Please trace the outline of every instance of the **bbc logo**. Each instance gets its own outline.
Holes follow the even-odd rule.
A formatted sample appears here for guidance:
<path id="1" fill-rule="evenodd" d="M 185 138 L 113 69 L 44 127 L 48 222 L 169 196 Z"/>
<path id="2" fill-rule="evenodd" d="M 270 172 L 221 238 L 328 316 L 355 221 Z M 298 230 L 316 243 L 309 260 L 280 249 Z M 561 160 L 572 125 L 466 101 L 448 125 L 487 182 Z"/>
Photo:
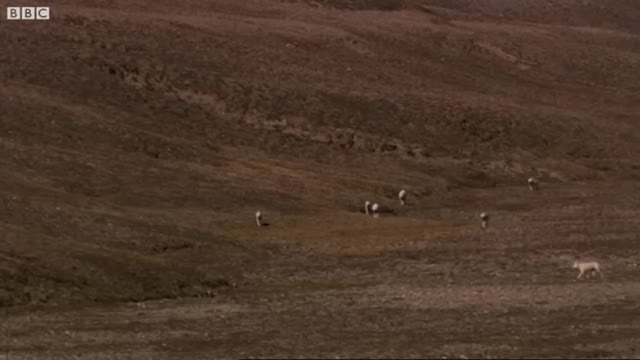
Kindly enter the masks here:
<path id="1" fill-rule="evenodd" d="M 7 7 L 7 20 L 50 20 L 50 7 Z"/>

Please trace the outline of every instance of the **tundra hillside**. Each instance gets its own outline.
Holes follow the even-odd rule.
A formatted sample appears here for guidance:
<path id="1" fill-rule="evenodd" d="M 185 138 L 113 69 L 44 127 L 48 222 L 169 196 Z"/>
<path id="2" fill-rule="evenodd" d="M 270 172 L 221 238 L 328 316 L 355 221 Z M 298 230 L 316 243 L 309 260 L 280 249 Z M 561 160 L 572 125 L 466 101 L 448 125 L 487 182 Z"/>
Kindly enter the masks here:
<path id="1" fill-rule="evenodd" d="M 638 312 L 640 197 L 640 2 L 633 0 L 188 0 L 180 1 L 122 0 L 59 0 L 54 3 L 33 1 L 51 7 L 51 21 L 0 21 L 0 308 L 6 320 L 0 323 L 0 356 L 35 358 L 131 356 L 135 358 L 275 357 L 591 356 L 636 357 L 640 354 Z M 575 281 L 575 259 L 598 259 L 605 278 Z M 374 219 L 361 213 L 367 200 L 394 211 Z M 483 231 L 479 213 L 490 213 L 491 225 Z M 539 191 L 528 191 L 529 177 L 539 180 Z M 399 206 L 399 189 L 407 189 L 406 206 Z"/>

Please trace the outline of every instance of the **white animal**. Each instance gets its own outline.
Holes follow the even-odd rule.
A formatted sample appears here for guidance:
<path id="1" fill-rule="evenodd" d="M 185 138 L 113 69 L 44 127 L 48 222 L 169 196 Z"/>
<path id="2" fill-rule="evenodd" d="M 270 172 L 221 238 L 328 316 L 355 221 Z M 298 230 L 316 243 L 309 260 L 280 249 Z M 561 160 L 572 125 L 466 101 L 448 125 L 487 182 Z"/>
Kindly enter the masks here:
<path id="1" fill-rule="evenodd" d="M 398 197 L 400 201 L 402 206 L 403 205 L 404 207 L 406 199 L 407 195 L 407 191 L 403 189 L 399 191 Z"/>
<path id="2" fill-rule="evenodd" d="M 371 207 L 371 208 L 373 215 L 374 218 L 378 218 L 379 217 L 379 213 L 380 207 L 377 203 L 374 203 Z"/>
<path id="3" fill-rule="evenodd" d="M 262 221 L 261 223 L 262 217 L 262 215 L 261 211 L 257 211 L 255 215 L 256 218 L 257 226 L 260 227 L 262 226 Z"/>
<path id="4" fill-rule="evenodd" d="M 601 274 L 599 263 L 594 261 L 588 262 L 583 262 L 575 261 L 572 267 L 579 269 L 579 274 L 576 279 L 580 279 L 586 272 L 588 278 L 590 274 L 594 276 L 596 272 L 602 279 L 602 272 Z"/>
<path id="5" fill-rule="evenodd" d="M 539 186 L 538 181 L 534 178 L 532 177 L 528 179 L 528 183 L 530 191 L 538 190 Z"/>
<path id="6" fill-rule="evenodd" d="M 369 210 L 371 205 L 370 201 L 365 201 L 365 214 L 369 215 Z"/>
<path id="7" fill-rule="evenodd" d="M 480 214 L 480 217 L 482 221 L 482 227 L 483 229 L 488 227 L 489 217 L 489 215 L 488 214 L 483 212 L 483 213 Z"/>

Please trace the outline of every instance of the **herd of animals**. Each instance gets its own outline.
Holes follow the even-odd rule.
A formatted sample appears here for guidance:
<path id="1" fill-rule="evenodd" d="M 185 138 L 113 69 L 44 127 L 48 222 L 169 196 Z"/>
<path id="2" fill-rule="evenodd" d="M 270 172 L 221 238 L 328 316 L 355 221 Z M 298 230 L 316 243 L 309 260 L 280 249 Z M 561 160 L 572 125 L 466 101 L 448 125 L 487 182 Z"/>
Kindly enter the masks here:
<path id="1" fill-rule="evenodd" d="M 586 262 L 576 261 L 573 264 L 572 268 L 578 269 L 579 273 L 576 279 L 580 279 L 586 275 L 586 278 L 594 277 L 598 274 L 602 279 L 602 274 L 600 270 L 599 262 L 593 261 Z M 369 201 L 365 201 L 364 209 L 364 213 L 368 215 L 372 215 L 373 218 L 379 218 L 381 207 L 378 203 L 372 203 Z M 534 178 L 528 178 L 528 184 L 530 191 L 535 191 L 539 190 L 539 182 Z M 489 214 L 485 212 L 480 214 L 481 226 L 485 230 L 489 224 Z M 402 188 L 398 194 L 401 206 L 405 206 L 408 192 Z M 264 225 L 262 219 L 263 219 L 263 215 L 261 211 L 257 211 L 255 216 L 258 227 L 262 227 Z"/>

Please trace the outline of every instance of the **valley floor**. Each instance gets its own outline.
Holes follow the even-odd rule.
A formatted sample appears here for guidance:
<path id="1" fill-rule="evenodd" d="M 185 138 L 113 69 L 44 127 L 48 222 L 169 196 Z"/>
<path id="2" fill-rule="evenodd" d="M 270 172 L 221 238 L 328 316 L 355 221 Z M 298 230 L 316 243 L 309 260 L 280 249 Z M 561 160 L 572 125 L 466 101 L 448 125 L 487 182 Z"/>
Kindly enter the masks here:
<path id="1" fill-rule="evenodd" d="M 374 220 L 357 213 L 344 213 L 339 219 L 329 213 L 312 219 L 297 219 L 297 224 L 329 223 L 323 234 L 313 233 L 305 240 L 286 239 L 277 222 L 262 230 L 271 234 L 257 241 L 273 244 L 281 236 L 290 246 L 277 245 L 258 268 L 235 279 L 235 285 L 220 289 L 212 298 L 182 299 L 61 307 L 18 307 L 5 309 L 0 329 L 0 359 L 106 359 L 115 358 L 147 359 L 276 358 L 424 358 L 591 357 L 637 358 L 640 354 L 640 303 L 637 199 L 617 195 L 606 187 L 557 185 L 535 194 L 507 188 L 476 195 L 478 199 L 494 195 L 491 228 L 482 232 L 475 214 L 467 209 L 435 211 L 424 221 L 410 204 L 397 215 Z M 576 280 L 577 271 L 569 266 L 576 257 L 596 259 L 603 265 L 604 279 Z M 547 197 L 546 205 L 507 212 L 497 199 L 511 194 L 511 208 L 531 197 Z M 376 236 L 389 227 L 401 230 L 385 240 Z"/>

